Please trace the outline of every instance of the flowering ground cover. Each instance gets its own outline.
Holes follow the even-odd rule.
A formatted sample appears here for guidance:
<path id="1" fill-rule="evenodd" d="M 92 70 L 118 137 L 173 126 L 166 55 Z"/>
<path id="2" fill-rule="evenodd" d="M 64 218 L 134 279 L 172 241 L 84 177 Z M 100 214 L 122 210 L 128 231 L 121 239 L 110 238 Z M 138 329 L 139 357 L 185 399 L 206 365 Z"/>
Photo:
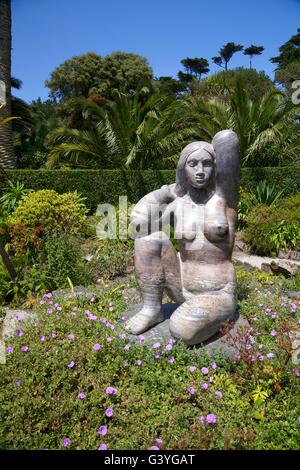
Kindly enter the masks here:
<path id="1" fill-rule="evenodd" d="M 299 399 L 300 367 L 291 361 L 292 352 L 289 332 L 300 328 L 300 303 L 285 296 L 283 280 L 255 271 L 251 272 L 238 268 L 240 313 L 249 320 L 250 327 L 241 333 L 237 354 L 234 360 L 208 356 L 198 348 L 187 349 L 183 344 L 170 341 L 146 346 L 142 334 L 131 342 L 122 329 L 123 314 L 130 301 L 125 294 L 126 289 L 135 285 L 132 277 L 125 283 L 100 283 L 95 289 L 95 297 L 89 300 L 77 299 L 62 301 L 49 293 L 40 298 L 35 308 L 39 315 L 38 323 L 21 325 L 14 337 L 6 341 L 7 362 L 1 366 L 0 387 L 0 448 L 7 449 L 218 449 L 300 449 L 300 406 Z"/>

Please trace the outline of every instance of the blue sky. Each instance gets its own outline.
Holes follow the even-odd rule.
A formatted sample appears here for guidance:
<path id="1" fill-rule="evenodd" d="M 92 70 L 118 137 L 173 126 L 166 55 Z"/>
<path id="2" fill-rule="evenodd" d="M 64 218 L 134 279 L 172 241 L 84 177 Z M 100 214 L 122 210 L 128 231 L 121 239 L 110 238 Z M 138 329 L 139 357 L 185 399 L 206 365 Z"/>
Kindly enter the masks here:
<path id="1" fill-rule="evenodd" d="M 186 57 L 206 57 L 210 62 L 212 72 L 219 70 L 210 60 L 226 42 L 233 41 L 247 47 L 252 44 L 265 46 L 265 50 L 262 56 L 254 57 L 254 66 L 259 70 L 264 70 L 273 78 L 274 65 L 268 59 L 278 54 L 278 48 L 295 33 L 300 24 L 300 0 L 133 0 L 12 0 L 13 27 L 12 74 L 23 81 L 23 89 L 14 93 L 27 101 L 40 97 L 45 100 L 48 95 L 48 89 L 44 87 L 44 81 L 49 77 L 52 70 L 70 57 L 88 52 L 95 52 L 103 56 L 118 50 L 137 53 L 146 57 L 156 76 L 176 75 L 181 68 L 180 60 Z M 248 58 L 241 53 L 237 53 L 229 64 L 231 68 L 248 65 Z"/>

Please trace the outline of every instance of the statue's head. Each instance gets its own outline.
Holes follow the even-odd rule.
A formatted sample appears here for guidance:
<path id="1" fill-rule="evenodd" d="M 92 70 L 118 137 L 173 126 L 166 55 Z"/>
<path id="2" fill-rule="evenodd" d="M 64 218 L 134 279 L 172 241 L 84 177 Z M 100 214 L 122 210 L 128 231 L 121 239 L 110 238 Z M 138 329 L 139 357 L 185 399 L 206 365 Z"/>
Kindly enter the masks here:
<path id="1" fill-rule="evenodd" d="M 215 168 L 215 160 L 216 158 L 214 150 L 211 144 L 201 141 L 196 141 L 186 146 L 181 153 L 176 172 L 176 184 L 177 192 L 181 195 L 186 194 L 189 186 L 191 186 L 196 189 L 201 190 L 205 189 L 214 184 Z"/>

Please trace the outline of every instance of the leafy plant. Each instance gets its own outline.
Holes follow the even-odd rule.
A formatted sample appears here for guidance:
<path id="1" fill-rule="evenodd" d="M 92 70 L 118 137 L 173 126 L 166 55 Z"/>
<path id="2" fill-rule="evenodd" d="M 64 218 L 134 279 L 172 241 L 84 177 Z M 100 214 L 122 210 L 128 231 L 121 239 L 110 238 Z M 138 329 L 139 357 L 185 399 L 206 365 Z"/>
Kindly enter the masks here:
<path id="1" fill-rule="evenodd" d="M 263 180 L 258 183 L 254 191 L 253 190 L 253 195 L 255 199 L 258 204 L 263 204 L 270 205 L 274 203 L 281 198 L 284 192 L 284 190 L 277 191 L 275 184 L 269 185 L 266 180 Z"/>
<path id="2" fill-rule="evenodd" d="M 24 184 L 18 181 L 14 182 L 9 180 L 8 183 L 8 187 L 4 188 L 4 193 L 0 199 L 1 210 L 9 214 L 15 210 L 18 204 L 26 195 L 33 190 L 26 189 Z"/>

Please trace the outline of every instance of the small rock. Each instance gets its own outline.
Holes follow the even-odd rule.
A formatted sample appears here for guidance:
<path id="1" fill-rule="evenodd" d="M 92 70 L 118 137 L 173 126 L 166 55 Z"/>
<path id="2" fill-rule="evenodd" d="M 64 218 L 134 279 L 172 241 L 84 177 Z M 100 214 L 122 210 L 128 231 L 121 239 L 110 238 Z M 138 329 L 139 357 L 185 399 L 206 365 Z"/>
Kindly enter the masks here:
<path id="1" fill-rule="evenodd" d="M 11 337 L 15 335 L 17 331 L 20 327 L 20 322 L 37 321 L 38 317 L 36 313 L 31 310 L 27 310 L 15 309 L 4 308 L 6 315 L 3 321 L 2 326 L 2 337 L 3 339 Z"/>
<path id="2" fill-rule="evenodd" d="M 70 291 L 72 290 L 68 288 L 66 289 L 56 290 L 52 292 L 53 296 L 67 300 L 73 299 L 79 297 L 84 297 L 86 300 L 91 301 L 96 298 L 96 293 L 92 292 L 83 286 L 75 286 L 74 291 Z"/>
<path id="3" fill-rule="evenodd" d="M 263 271 L 277 275 L 281 274 L 286 277 L 289 277 L 298 273 L 299 271 L 299 266 L 296 264 L 286 260 L 279 260 L 275 261 L 273 260 L 269 263 L 263 263 L 261 264 L 261 268 Z"/>

